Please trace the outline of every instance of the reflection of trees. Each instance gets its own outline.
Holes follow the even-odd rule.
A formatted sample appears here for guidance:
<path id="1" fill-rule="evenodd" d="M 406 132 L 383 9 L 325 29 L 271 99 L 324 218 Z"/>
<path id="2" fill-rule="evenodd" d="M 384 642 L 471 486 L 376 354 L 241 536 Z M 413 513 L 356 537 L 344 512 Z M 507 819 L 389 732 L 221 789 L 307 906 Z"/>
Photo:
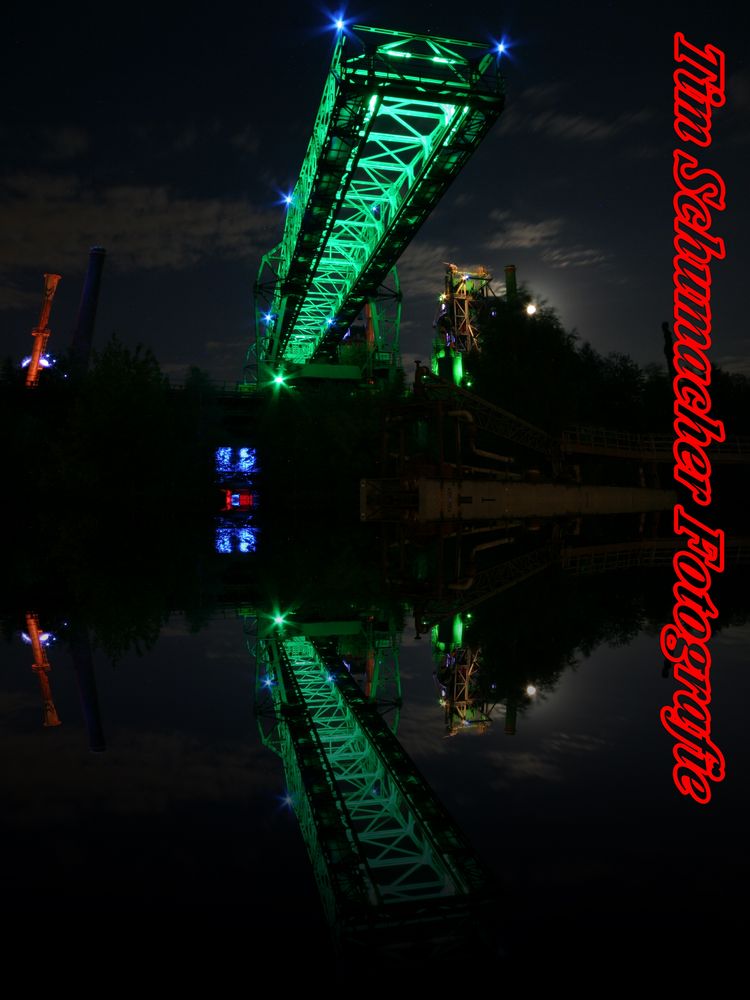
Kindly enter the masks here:
<path id="1" fill-rule="evenodd" d="M 53 377 L 29 394 L 7 380 L 0 388 L 1 441 L 16 489 L 5 500 L 6 521 L 11 527 L 6 548 L 6 567 L 2 587 L 2 606 L 18 615 L 25 606 L 44 606 L 48 617 L 78 617 L 92 627 L 95 642 L 115 658 L 131 647 L 141 652 L 152 645 L 171 610 L 184 609 L 196 624 L 200 624 L 202 600 L 197 571 L 206 550 L 201 514 L 211 510 L 211 436 L 216 432 L 201 380 L 194 377 L 184 392 L 172 392 L 152 353 L 139 347 L 132 352 L 113 338 L 96 357 L 88 373 L 74 381 Z"/>
<path id="2" fill-rule="evenodd" d="M 588 657 L 599 645 L 625 646 L 645 629 L 655 635 L 654 664 L 660 663 L 655 636 L 671 614 L 673 574 L 669 560 L 650 568 L 636 567 L 608 572 L 577 574 L 558 565 L 475 607 L 466 628 L 471 641 L 482 648 L 481 680 L 485 697 L 498 701 L 507 699 L 520 706 L 530 703 L 524 689 L 531 681 L 541 693 L 553 690 L 566 668 L 575 668 L 579 654 Z M 747 577 L 747 566 L 730 563 L 727 571 L 734 579 L 717 582 L 716 598 L 721 614 L 716 630 L 748 620 L 748 589 L 740 582 Z"/>

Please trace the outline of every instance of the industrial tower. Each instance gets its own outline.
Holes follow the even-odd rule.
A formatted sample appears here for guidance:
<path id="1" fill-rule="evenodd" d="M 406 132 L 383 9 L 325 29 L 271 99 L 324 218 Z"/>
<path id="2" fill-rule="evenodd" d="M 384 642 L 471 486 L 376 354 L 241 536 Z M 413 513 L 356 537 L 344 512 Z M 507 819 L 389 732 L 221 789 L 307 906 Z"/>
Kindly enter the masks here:
<path id="1" fill-rule="evenodd" d="M 463 358 L 467 353 L 481 351 L 482 322 L 489 315 L 496 315 L 491 305 L 495 295 L 491 285 L 492 274 L 483 266 L 472 269 L 459 268 L 454 264 L 447 264 L 444 289 L 439 298 L 440 305 L 434 325 L 436 330 L 433 348 L 432 372 L 460 387 L 464 379 Z"/>
<path id="2" fill-rule="evenodd" d="M 57 274 L 44 273 L 44 286 L 42 306 L 38 323 L 32 332 L 34 342 L 31 355 L 28 363 L 25 383 L 27 387 L 37 387 L 39 380 L 40 370 L 49 364 L 46 355 L 46 346 L 50 336 L 49 320 L 53 299 L 61 276 Z"/>

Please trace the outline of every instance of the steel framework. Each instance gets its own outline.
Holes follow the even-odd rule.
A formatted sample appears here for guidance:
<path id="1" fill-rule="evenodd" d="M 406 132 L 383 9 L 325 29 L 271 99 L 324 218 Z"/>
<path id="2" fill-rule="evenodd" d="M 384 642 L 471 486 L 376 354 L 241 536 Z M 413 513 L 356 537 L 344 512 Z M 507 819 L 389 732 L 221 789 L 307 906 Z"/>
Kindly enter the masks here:
<path id="1" fill-rule="evenodd" d="M 503 109 L 504 96 L 498 55 L 485 45 L 361 26 L 340 31 L 313 132 L 294 191 L 287 197 L 287 216 L 281 243 L 263 257 L 255 287 L 255 341 L 248 354 L 249 379 L 263 378 L 315 360 L 330 359 L 365 305 L 370 302 L 376 317 L 383 316 L 383 302 L 400 298 L 394 267 L 398 258 Z M 398 329 L 376 321 L 373 349 L 394 364 L 398 362 Z"/>
<path id="2" fill-rule="evenodd" d="M 444 292 L 439 297 L 440 305 L 434 325 L 436 332 L 433 348 L 432 367 L 433 374 L 451 377 L 456 385 L 460 385 L 463 378 L 462 354 L 481 350 L 481 330 L 483 315 L 495 294 L 491 286 L 492 276 L 486 268 L 464 269 L 448 263 L 446 272 Z M 445 370 L 444 358 L 449 360 L 449 371 Z"/>

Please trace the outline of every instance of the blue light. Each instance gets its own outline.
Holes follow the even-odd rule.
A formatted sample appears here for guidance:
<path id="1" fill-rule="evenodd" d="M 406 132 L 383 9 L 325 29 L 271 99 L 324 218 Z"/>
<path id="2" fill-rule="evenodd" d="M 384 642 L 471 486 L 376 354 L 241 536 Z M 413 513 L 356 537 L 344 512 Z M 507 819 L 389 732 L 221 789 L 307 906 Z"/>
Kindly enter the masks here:
<path id="1" fill-rule="evenodd" d="M 502 35 L 499 40 L 493 38 L 493 45 L 494 51 L 498 59 L 502 58 L 504 56 L 510 58 L 510 50 L 514 44 L 510 40 L 506 35 Z"/>
<path id="2" fill-rule="evenodd" d="M 263 679 L 262 683 L 265 688 L 271 688 L 276 683 L 272 675 L 266 675 Z"/>
<path id="3" fill-rule="evenodd" d="M 229 447 L 221 447 L 215 451 L 215 466 L 219 482 L 239 478 L 247 480 L 256 469 L 257 454 L 256 449 L 247 447 L 239 448 L 235 456 L 234 448 Z"/>
<path id="4" fill-rule="evenodd" d="M 225 554 L 231 554 L 232 548 L 232 534 L 230 529 L 226 528 L 218 528 L 216 534 L 215 548 L 218 553 Z"/>
<path id="5" fill-rule="evenodd" d="M 340 18 L 335 21 L 336 28 L 340 31 L 345 27 L 345 22 L 341 19 Z"/>
<path id="6" fill-rule="evenodd" d="M 335 321 L 333 317 L 329 317 L 327 320 L 327 324 L 329 327 L 333 325 Z"/>
<path id="7" fill-rule="evenodd" d="M 239 451 L 239 459 L 236 464 L 236 469 L 237 473 L 247 476 L 255 469 L 256 463 L 256 450 L 251 448 L 241 448 Z"/>
<path id="8" fill-rule="evenodd" d="M 227 447 L 223 447 L 216 450 L 215 455 L 215 461 L 217 473 L 231 474 L 232 468 L 232 449 Z"/>
<path id="9" fill-rule="evenodd" d="M 287 206 L 291 205 L 293 201 L 293 197 L 291 194 L 287 194 L 282 197 L 284 201 Z"/>
<path id="10" fill-rule="evenodd" d="M 240 507 L 240 498 L 239 494 L 231 494 L 231 507 Z"/>

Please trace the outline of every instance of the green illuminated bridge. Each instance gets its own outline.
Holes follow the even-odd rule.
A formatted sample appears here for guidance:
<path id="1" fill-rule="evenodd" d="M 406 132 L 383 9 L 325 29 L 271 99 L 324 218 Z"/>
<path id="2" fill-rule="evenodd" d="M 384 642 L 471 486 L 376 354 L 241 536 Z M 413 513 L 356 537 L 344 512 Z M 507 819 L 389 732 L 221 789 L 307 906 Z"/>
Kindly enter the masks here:
<path id="1" fill-rule="evenodd" d="M 498 53 L 481 44 L 358 26 L 340 31 L 315 124 L 296 186 L 286 199 L 288 212 L 281 242 L 263 257 L 255 287 L 255 339 L 248 352 L 245 379 L 252 386 L 285 381 L 291 374 L 335 378 L 383 377 L 400 365 L 398 333 L 401 295 L 394 264 L 501 112 L 504 100 Z"/>

